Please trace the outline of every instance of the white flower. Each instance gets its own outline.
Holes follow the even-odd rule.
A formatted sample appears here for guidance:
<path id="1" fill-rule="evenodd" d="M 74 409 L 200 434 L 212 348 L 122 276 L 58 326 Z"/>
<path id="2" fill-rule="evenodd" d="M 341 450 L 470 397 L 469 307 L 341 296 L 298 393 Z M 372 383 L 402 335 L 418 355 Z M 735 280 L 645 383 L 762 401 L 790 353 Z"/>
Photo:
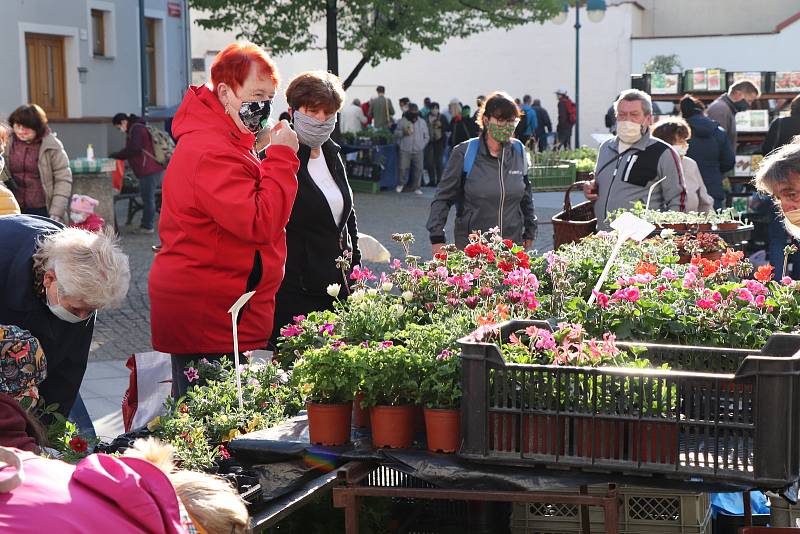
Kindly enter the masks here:
<path id="1" fill-rule="evenodd" d="M 414 294 L 411 290 L 407 290 L 402 293 L 402 297 L 405 301 L 410 303 L 413 299 L 414 298 Z"/>
<path id="2" fill-rule="evenodd" d="M 372 288 L 366 291 L 369 296 L 377 296 L 379 290 Z"/>
<path id="3" fill-rule="evenodd" d="M 660 237 L 665 239 L 673 237 L 676 233 L 677 232 L 673 229 L 669 228 L 664 228 L 666 229 L 662 229 L 660 233 Z"/>
<path id="4" fill-rule="evenodd" d="M 392 282 L 386 281 L 381 285 L 381 290 L 385 292 L 390 292 L 393 287 L 393 286 Z"/>
<path id="5" fill-rule="evenodd" d="M 396 304 L 391 307 L 392 312 L 394 313 L 395 317 L 399 317 L 402 316 L 405 310 L 404 306 L 403 306 L 399 304 Z"/>
<path id="6" fill-rule="evenodd" d="M 339 284 L 331 284 L 327 286 L 327 294 L 332 297 L 338 297 L 339 294 L 341 290 L 341 285 Z"/>
<path id="7" fill-rule="evenodd" d="M 359 289 L 350 295 L 350 299 L 355 303 L 360 303 L 365 297 L 365 292 L 363 289 Z"/>

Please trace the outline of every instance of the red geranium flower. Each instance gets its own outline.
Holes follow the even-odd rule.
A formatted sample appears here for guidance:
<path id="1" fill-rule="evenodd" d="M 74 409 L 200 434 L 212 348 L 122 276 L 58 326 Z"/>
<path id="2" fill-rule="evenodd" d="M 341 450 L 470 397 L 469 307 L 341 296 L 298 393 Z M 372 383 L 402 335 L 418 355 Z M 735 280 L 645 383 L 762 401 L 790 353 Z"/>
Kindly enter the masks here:
<path id="1" fill-rule="evenodd" d="M 506 273 L 511 272 L 514 268 L 513 264 L 509 262 L 502 260 L 501 260 L 497 262 L 497 267 L 502 271 Z"/>
<path id="2" fill-rule="evenodd" d="M 76 436 L 69 441 L 69 445 L 71 449 L 75 452 L 80 453 L 84 452 L 88 450 L 88 442 L 80 436 Z"/>
<path id="3" fill-rule="evenodd" d="M 698 256 L 696 256 L 691 259 L 691 264 L 697 266 L 700 270 L 703 277 L 708 277 L 714 274 L 720 270 L 721 264 L 720 260 L 711 260 Z"/>
<path id="4" fill-rule="evenodd" d="M 514 244 L 512 240 L 508 239 L 504 239 L 503 242 L 509 249 L 513 248 Z"/>
<path id="5" fill-rule="evenodd" d="M 658 272 L 658 266 L 655 264 L 643 261 L 639 261 L 635 269 L 635 274 L 639 275 L 648 274 L 656 276 Z"/>
<path id="6" fill-rule="evenodd" d="M 220 456 L 224 459 L 228 459 L 230 458 L 230 454 L 227 450 L 224 445 L 220 444 L 219 447 Z"/>
<path id="7" fill-rule="evenodd" d="M 774 268 L 770 263 L 759 266 L 754 276 L 755 279 L 761 282 L 767 282 L 772 280 Z"/>
<path id="8" fill-rule="evenodd" d="M 727 249 L 725 253 L 721 257 L 722 265 L 726 267 L 730 267 L 735 265 L 739 262 L 743 260 L 744 256 L 744 252 L 740 251 L 735 251 L 731 249 Z"/>

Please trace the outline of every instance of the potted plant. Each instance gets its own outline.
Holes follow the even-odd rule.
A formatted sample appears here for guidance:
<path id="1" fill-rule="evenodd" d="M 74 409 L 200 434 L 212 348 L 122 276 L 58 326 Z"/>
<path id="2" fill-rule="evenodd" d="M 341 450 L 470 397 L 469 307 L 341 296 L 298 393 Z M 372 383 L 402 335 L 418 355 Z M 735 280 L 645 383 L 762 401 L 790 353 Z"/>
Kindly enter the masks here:
<path id="1" fill-rule="evenodd" d="M 360 346 L 354 350 L 356 359 L 363 371 L 363 380 L 361 388 L 364 396 L 362 404 L 369 407 L 373 446 L 377 448 L 387 447 L 398 448 L 408 448 L 413 443 L 415 402 L 418 396 L 420 363 L 419 358 L 405 347 L 393 344 L 390 340 Z"/>
<path id="2" fill-rule="evenodd" d="M 678 247 L 680 256 L 679 263 L 683 264 L 691 262 L 693 257 L 698 256 L 710 260 L 719 260 L 728 247 L 727 243 L 716 234 L 708 233 L 698 233 L 694 235 L 687 234 L 679 236 L 674 240 Z"/>
<path id="3" fill-rule="evenodd" d="M 420 384 L 419 399 L 424 408 L 424 416 L 428 450 L 435 452 L 440 452 L 450 453 L 458 450 L 460 437 L 461 364 L 461 360 L 450 349 L 444 349 L 435 357 L 423 363 L 422 380 Z"/>
<path id="4" fill-rule="evenodd" d="M 736 211 L 732 208 L 728 208 L 719 212 L 717 217 L 716 224 L 717 230 L 722 231 L 730 231 L 738 229 L 740 225 L 740 218 Z"/>
<path id="5" fill-rule="evenodd" d="M 306 400 L 307 404 L 310 440 L 312 444 L 333 445 L 341 445 L 349 441 L 351 427 L 352 403 L 355 391 L 358 387 L 361 374 L 359 367 L 360 362 L 354 358 L 352 349 L 345 346 L 333 345 L 307 351 L 295 364 L 293 376 Z"/>

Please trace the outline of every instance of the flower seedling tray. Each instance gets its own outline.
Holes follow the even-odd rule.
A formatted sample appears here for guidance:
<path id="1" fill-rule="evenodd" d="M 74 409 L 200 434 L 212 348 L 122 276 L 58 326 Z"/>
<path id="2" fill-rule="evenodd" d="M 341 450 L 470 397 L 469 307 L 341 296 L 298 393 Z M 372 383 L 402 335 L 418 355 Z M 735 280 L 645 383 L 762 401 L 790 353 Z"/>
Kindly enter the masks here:
<path id="1" fill-rule="evenodd" d="M 531 166 L 530 170 L 531 182 L 533 191 L 541 192 L 544 191 L 564 191 L 576 181 L 576 168 L 575 163 L 567 160 L 557 160 L 544 165 L 540 164 Z"/>
<path id="2" fill-rule="evenodd" d="M 669 364 L 671 370 L 603 367 L 579 367 L 506 363 L 496 343 L 475 340 L 475 336 L 462 337 L 462 445 L 459 455 L 465 459 L 500 464 L 570 468 L 650 476 L 662 475 L 674 478 L 739 484 L 764 489 L 783 489 L 800 479 L 800 353 L 800 335 L 774 334 L 760 351 L 708 347 L 644 344 L 645 352 L 639 357 L 648 358 L 653 365 Z M 547 323 L 528 321 L 509 321 L 498 325 L 500 338 L 505 342 L 510 334 L 532 325 L 541 327 Z"/>

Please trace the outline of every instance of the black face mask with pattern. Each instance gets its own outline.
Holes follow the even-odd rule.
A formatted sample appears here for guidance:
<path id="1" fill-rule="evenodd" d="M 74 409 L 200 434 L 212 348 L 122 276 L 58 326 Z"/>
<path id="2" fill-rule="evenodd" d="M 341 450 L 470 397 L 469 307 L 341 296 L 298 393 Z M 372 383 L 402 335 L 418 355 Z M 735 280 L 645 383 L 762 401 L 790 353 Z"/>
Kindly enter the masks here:
<path id="1" fill-rule="evenodd" d="M 254 134 L 258 133 L 266 124 L 271 112 L 272 100 L 265 100 L 263 101 L 256 101 L 242 102 L 238 114 L 244 125 L 248 130 Z"/>

